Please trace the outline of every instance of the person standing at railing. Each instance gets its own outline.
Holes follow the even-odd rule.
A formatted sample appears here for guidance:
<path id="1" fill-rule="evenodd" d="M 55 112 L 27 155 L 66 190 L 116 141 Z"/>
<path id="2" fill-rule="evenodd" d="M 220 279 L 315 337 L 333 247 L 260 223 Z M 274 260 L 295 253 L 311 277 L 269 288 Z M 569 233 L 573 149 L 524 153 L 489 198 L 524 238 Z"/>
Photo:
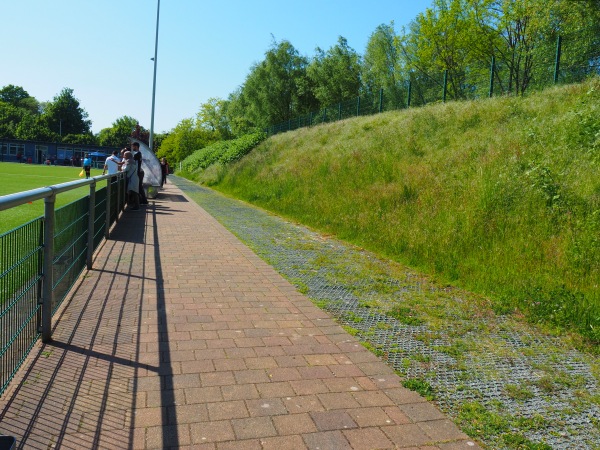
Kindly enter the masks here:
<path id="1" fill-rule="evenodd" d="M 86 178 L 90 178 L 90 174 L 92 162 L 92 160 L 89 154 L 87 152 L 83 161 L 83 170 L 84 168 Z"/>
<path id="2" fill-rule="evenodd" d="M 105 175 L 108 169 L 108 174 L 111 175 L 117 174 L 121 167 L 123 163 L 118 155 L 120 151 L 114 150 L 110 156 L 106 160 L 104 166 L 102 175 Z"/>
<path id="3" fill-rule="evenodd" d="M 133 154 L 133 157 L 136 162 L 138 166 L 138 175 L 139 185 L 138 190 L 140 198 L 140 204 L 147 205 L 148 203 L 143 186 L 143 181 L 145 173 L 142 169 L 142 152 L 141 154 L 139 143 L 134 141 L 131 146 Z"/>
<path id="4" fill-rule="evenodd" d="M 139 190 L 139 180 L 138 175 L 137 162 L 135 161 L 131 152 L 128 151 L 124 153 L 124 163 L 121 170 L 125 173 L 126 183 L 126 187 L 128 198 L 128 205 L 131 210 L 139 210 L 140 205 Z"/>

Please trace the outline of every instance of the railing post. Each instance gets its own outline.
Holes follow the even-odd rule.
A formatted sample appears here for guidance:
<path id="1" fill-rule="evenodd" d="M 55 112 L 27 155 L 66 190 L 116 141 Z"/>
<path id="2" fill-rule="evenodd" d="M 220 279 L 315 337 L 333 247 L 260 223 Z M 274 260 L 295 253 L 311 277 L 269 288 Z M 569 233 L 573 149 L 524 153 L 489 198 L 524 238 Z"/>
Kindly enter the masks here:
<path id="1" fill-rule="evenodd" d="M 444 72 L 443 87 L 443 100 L 444 104 L 446 102 L 447 92 L 447 84 L 448 76 L 448 72 L 447 68 Z"/>
<path id="2" fill-rule="evenodd" d="M 117 191 L 116 213 L 115 223 L 119 221 L 120 214 L 123 202 L 121 196 L 122 196 L 121 191 L 121 183 L 120 178 L 116 177 L 113 179 L 116 179 Z M 112 184 L 113 178 L 108 182 Z"/>
<path id="3" fill-rule="evenodd" d="M 554 83 L 557 83 L 559 78 L 560 63 L 562 38 L 561 36 L 558 36 L 557 41 L 556 51 L 555 64 L 554 79 Z"/>
<path id="4" fill-rule="evenodd" d="M 109 240 L 109 233 L 111 222 L 110 223 L 111 203 L 111 179 L 110 176 L 107 180 L 106 206 L 105 229 L 105 238 Z"/>
<path id="5" fill-rule="evenodd" d="M 38 241 L 39 245 L 42 250 L 42 255 L 38 261 L 38 271 L 39 277 L 37 289 L 37 303 L 39 307 L 37 313 L 37 327 L 38 333 L 41 333 L 42 327 L 42 307 L 43 303 L 44 281 L 44 271 L 45 251 L 44 244 L 45 220 L 43 220 L 40 227 L 39 232 L 39 236 Z"/>
<path id="6" fill-rule="evenodd" d="M 53 282 L 54 239 L 55 223 L 54 207 L 55 207 L 56 192 L 52 192 L 51 196 L 44 198 L 44 249 L 43 276 L 42 309 L 41 329 L 42 341 L 46 343 L 51 341 L 52 332 L 51 328 L 52 322 Z"/>
<path id="7" fill-rule="evenodd" d="M 90 185 L 89 199 L 88 206 L 88 223 L 87 256 L 87 269 L 90 270 L 92 269 L 92 262 L 94 250 L 94 242 L 95 208 L 95 190 L 96 182 L 92 181 Z"/>
<path id="8" fill-rule="evenodd" d="M 490 71 L 490 77 L 489 94 L 489 98 L 493 97 L 494 85 L 495 62 L 495 56 L 492 56 L 492 59 Z"/>

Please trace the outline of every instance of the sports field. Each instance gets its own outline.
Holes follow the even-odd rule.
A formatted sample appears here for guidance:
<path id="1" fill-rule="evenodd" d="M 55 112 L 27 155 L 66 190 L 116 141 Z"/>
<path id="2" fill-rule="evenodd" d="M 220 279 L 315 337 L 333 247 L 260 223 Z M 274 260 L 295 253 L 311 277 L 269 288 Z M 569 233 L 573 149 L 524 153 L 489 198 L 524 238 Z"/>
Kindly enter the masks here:
<path id="1" fill-rule="evenodd" d="M 12 163 L 0 163 L 0 196 L 71 181 L 77 180 L 82 167 L 36 165 Z M 12 229 L 37 217 L 43 215 L 44 204 L 43 199 L 35 202 L 0 212 L 0 234 Z M 66 192 L 58 195 L 56 203 L 57 207 L 67 204 L 88 194 L 90 188 L 86 186 L 81 188 Z M 92 169 L 91 176 L 101 175 L 102 169 Z"/>

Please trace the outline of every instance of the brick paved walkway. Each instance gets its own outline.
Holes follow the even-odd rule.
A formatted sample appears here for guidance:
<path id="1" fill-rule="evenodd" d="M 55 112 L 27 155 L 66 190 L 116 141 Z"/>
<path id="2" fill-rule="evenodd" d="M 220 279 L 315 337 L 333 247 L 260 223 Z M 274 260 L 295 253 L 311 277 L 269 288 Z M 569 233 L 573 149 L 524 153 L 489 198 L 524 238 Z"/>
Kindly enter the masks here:
<path id="1" fill-rule="evenodd" d="M 400 379 L 387 367 L 206 213 L 171 184 L 144 210 L 127 212 L 96 255 L 93 270 L 84 273 L 56 317 L 53 344 L 36 346 L 21 372 L 0 401 L 0 433 L 17 436 L 19 448 L 116 448 L 278 449 L 381 449 L 394 448 L 455 450 L 478 448 L 430 403 L 401 386 Z"/>

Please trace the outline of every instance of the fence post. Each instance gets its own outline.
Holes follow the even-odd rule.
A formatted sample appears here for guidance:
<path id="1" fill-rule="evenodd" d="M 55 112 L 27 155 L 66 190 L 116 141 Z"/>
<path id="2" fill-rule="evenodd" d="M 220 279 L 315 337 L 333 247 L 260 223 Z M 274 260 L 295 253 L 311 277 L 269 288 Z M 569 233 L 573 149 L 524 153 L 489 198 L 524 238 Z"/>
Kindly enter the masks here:
<path id="1" fill-rule="evenodd" d="M 383 110 L 383 88 L 380 88 L 379 97 L 379 112 L 380 114 Z"/>
<path id="2" fill-rule="evenodd" d="M 122 210 L 123 201 L 121 191 L 121 180 L 117 177 L 116 176 L 117 194 L 116 211 L 116 215 L 115 222 L 119 221 L 120 214 Z M 112 178 L 109 182 L 112 184 Z"/>
<path id="3" fill-rule="evenodd" d="M 444 104 L 446 102 L 447 90 L 447 82 L 448 76 L 448 72 L 447 68 L 444 72 L 443 87 L 443 100 Z"/>
<path id="4" fill-rule="evenodd" d="M 411 103 L 411 99 L 412 83 L 410 79 L 409 78 L 408 84 L 407 101 L 407 108 L 409 108 Z"/>
<path id="5" fill-rule="evenodd" d="M 40 276 L 37 286 L 37 304 L 39 307 L 36 318 L 37 322 L 37 327 L 38 333 L 41 333 L 42 327 L 42 307 L 43 303 L 44 281 L 44 265 L 45 255 L 44 240 L 45 224 L 45 220 L 43 220 L 39 229 L 39 236 L 38 240 L 39 246 L 42 250 L 42 257 L 38 261 L 38 273 Z"/>
<path id="6" fill-rule="evenodd" d="M 92 269 L 92 261 L 94 249 L 94 242 L 95 208 L 95 189 L 96 183 L 94 179 L 90 185 L 89 199 L 88 206 L 88 223 L 87 256 L 87 269 L 90 270 Z"/>
<path id="7" fill-rule="evenodd" d="M 494 82 L 495 62 L 495 56 L 492 56 L 492 59 L 490 71 L 490 75 L 489 94 L 489 98 L 493 97 L 494 86 Z"/>
<path id="8" fill-rule="evenodd" d="M 105 231 L 105 238 L 109 240 L 109 233 L 111 222 L 110 223 L 111 207 L 111 179 L 110 176 L 107 180 L 106 204 Z M 118 206 L 118 199 L 117 204 Z M 117 213 L 118 216 L 118 210 Z"/>
<path id="9" fill-rule="evenodd" d="M 54 237 L 55 229 L 55 219 L 54 210 L 56 195 L 54 188 L 50 187 L 53 191 L 52 195 L 44 199 L 44 227 L 43 282 L 41 322 L 41 328 L 42 342 L 47 343 L 51 341 L 52 331 L 51 327 L 52 323 L 53 284 Z"/>
<path id="10" fill-rule="evenodd" d="M 556 51 L 555 64 L 554 79 L 554 83 L 557 83 L 559 78 L 560 63 L 562 38 L 561 36 L 558 36 L 557 41 Z"/>
<path id="11" fill-rule="evenodd" d="M 360 114 L 360 96 L 358 96 L 357 99 L 357 116 L 361 115 Z"/>

